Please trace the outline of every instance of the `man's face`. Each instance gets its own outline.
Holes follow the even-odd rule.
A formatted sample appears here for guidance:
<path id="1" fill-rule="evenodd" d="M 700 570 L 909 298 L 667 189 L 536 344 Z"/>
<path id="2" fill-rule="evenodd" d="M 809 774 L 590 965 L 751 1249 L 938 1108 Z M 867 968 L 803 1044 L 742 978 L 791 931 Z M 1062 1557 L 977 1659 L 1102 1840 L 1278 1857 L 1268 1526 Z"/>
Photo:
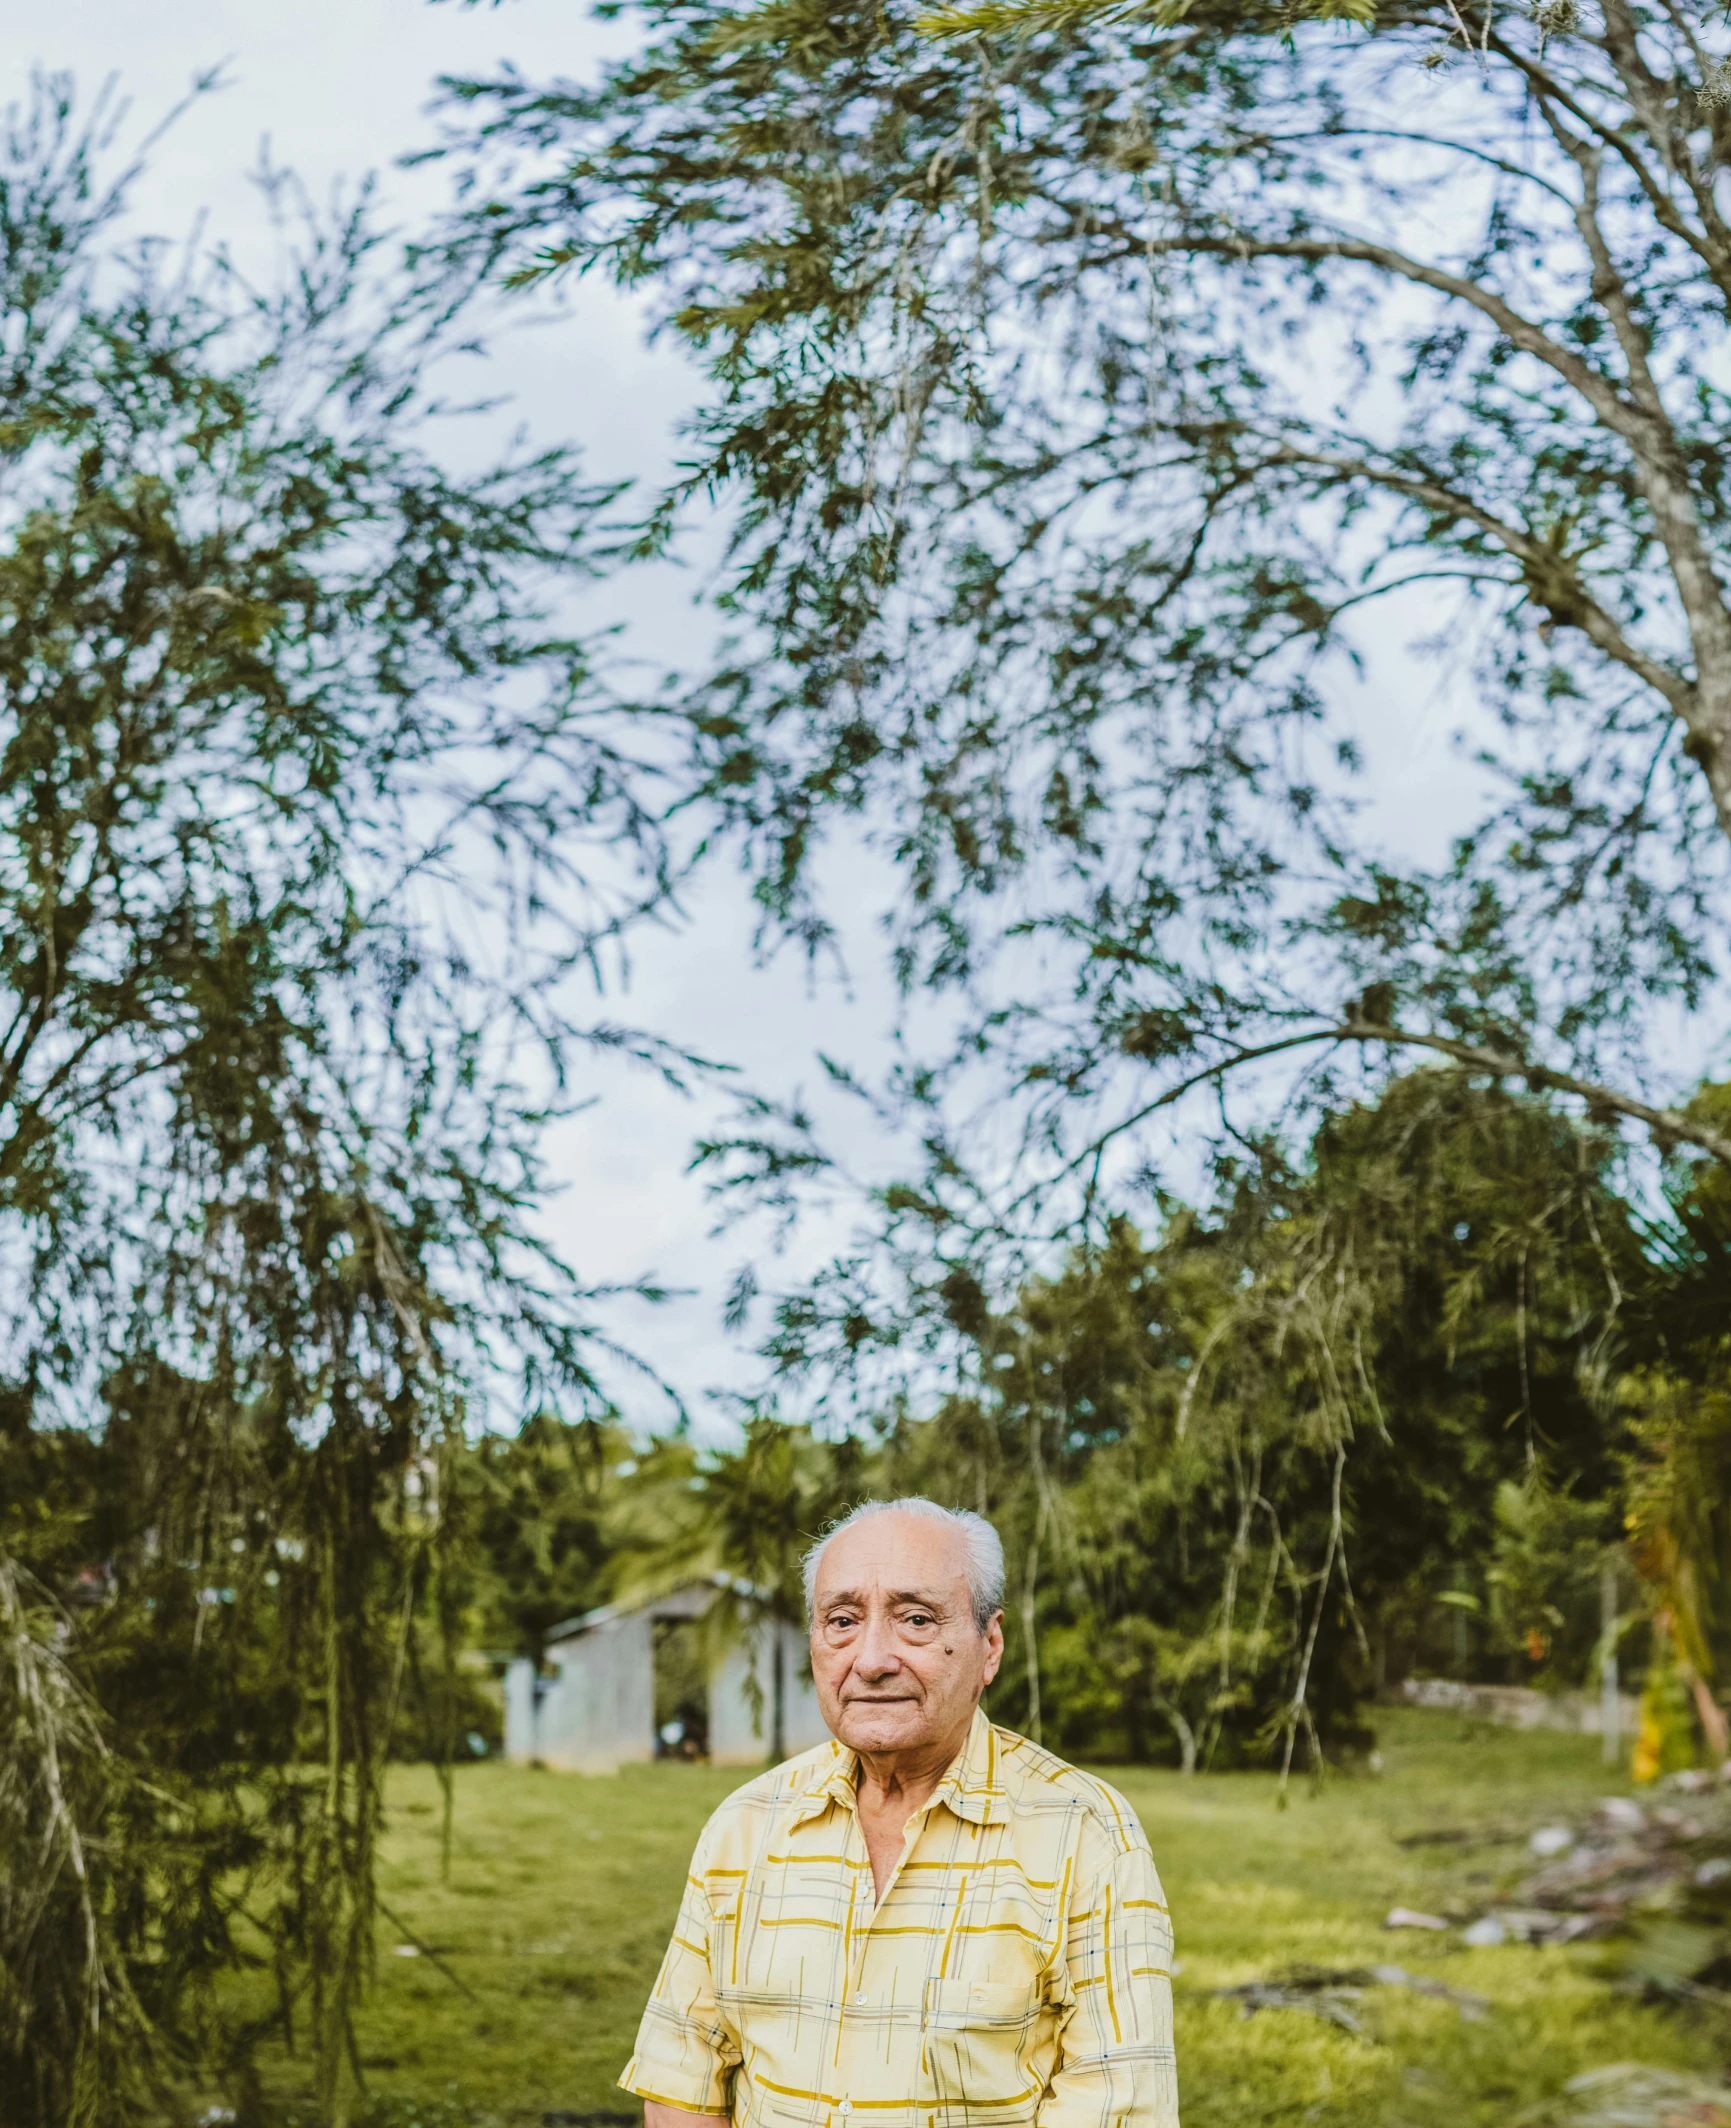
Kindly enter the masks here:
<path id="1" fill-rule="evenodd" d="M 826 1723 L 841 1743 L 866 1754 L 958 1746 L 978 1699 L 997 1672 L 1004 1646 L 997 1617 L 983 1634 L 974 1622 L 961 1533 L 925 1517 L 888 1512 L 855 1525 L 832 1539 L 821 1554 L 814 1593 L 811 1645 L 815 1686 Z"/>

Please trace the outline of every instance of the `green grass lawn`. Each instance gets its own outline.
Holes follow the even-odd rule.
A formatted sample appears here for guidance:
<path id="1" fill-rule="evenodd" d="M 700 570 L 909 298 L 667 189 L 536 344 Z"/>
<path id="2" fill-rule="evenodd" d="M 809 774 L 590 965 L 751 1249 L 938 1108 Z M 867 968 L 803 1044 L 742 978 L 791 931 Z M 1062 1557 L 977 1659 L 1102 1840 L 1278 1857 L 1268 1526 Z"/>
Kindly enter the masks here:
<path id="1" fill-rule="evenodd" d="M 1289 1808 L 1277 1810 L 1270 1778 L 1104 1769 L 1141 1813 L 1166 1884 L 1178 1934 L 1178 2047 L 1186 2128 L 1247 2128 L 1312 2121 L 1456 2128 L 1538 2122 L 1569 2077 L 1626 2060 L 1712 2072 L 1725 2036 L 1698 2017 L 1640 2005 L 1609 1985 L 1603 1948 L 1463 1950 L 1455 1938 L 1383 1930 L 1390 1906 L 1467 1910 L 1533 1867 L 1524 1842 L 1534 1826 L 1613 1789 L 1591 1739 L 1494 1731 L 1451 1715 L 1400 1710 L 1380 1722 L 1383 1772 L 1294 1787 Z M 382 1926 L 378 1987 L 362 2031 L 362 2056 L 378 2122 L 436 2128 L 471 2122 L 526 2128 L 552 2115 L 630 2122 L 638 2110 L 614 2085 L 672 1922 L 690 1848 L 708 1810 L 740 1780 L 738 1771 L 660 1764 L 606 1779 L 487 1765 L 459 1773 L 451 1876 L 440 1882 L 438 1789 L 430 1771 L 406 1767 L 393 1776 L 382 1895 L 396 1922 Z M 1491 1998 L 1491 2016 L 1468 2023 L 1452 2004 L 1380 1987 L 1366 1994 L 1362 2037 L 1288 2010 L 1245 2017 L 1209 1992 L 1301 1964 L 1343 1966 L 1392 1962 Z M 1401 1836 L 1449 1827 L 1484 1835 L 1470 1844 L 1401 1846 Z M 408 1931 L 439 1958 L 396 1954 Z"/>

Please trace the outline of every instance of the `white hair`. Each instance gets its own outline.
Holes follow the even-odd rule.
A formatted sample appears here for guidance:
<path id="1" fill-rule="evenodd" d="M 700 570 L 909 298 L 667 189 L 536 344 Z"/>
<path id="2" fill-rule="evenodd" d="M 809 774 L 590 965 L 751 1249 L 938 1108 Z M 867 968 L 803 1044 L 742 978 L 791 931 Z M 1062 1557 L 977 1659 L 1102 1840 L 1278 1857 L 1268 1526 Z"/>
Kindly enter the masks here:
<path id="1" fill-rule="evenodd" d="M 808 1622 L 813 1614 L 816 1579 L 821 1558 L 831 1539 L 857 1524 L 888 1513 L 904 1514 L 946 1525 L 961 1538 L 965 1556 L 965 1570 L 976 1628 L 983 1633 L 1003 1606 L 1005 1577 L 1003 1546 L 997 1532 L 984 1517 L 968 1509 L 948 1509 L 928 1498 L 918 1497 L 865 1501 L 827 1527 L 806 1553 L 803 1562 L 804 1592 Z"/>

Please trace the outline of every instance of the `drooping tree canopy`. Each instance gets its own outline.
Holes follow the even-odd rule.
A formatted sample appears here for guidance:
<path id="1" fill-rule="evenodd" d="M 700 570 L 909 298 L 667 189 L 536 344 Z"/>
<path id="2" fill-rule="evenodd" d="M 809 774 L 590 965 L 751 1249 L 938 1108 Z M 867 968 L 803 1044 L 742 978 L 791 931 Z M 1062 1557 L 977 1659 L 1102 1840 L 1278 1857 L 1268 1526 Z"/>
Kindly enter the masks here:
<path id="1" fill-rule="evenodd" d="M 938 1281 L 916 1257 L 892 1324 L 915 1346 L 937 1323 L 960 1349 L 958 1370 L 838 1436 L 755 1417 L 736 1445 L 634 1444 L 619 1430 L 535 1428 L 479 1451 L 502 1484 L 541 1490 L 549 1511 L 524 1521 L 545 1543 L 495 1552 L 490 1600 L 518 1617 L 517 1645 L 537 1650 L 534 1620 L 718 1571 L 733 1583 L 733 1627 L 800 1615 L 799 1555 L 832 1516 L 860 1497 L 920 1492 L 988 1514 L 1007 1544 L 1006 1663 L 991 1695 L 993 1715 L 1075 1756 L 1200 1766 L 1311 1764 L 1365 1741 L 1375 1688 L 1419 1672 L 1574 1689 L 1595 1679 L 1606 1568 L 1629 1606 L 1637 1586 L 1620 1546 L 1634 1502 L 1672 1566 L 1701 1558 L 1693 1522 L 1717 1522 L 1716 1491 L 1688 1474 L 1716 1454 L 1718 1352 L 1689 1350 L 1690 1288 L 1724 1275 L 1725 1251 L 1700 1216 L 1719 1170 L 1678 1178 L 1677 1216 L 1653 1221 L 1619 1194 L 1617 1143 L 1508 1090 L 1479 1090 L 1433 1066 L 1324 1121 L 1301 1159 L 1250 1168 L 1209 1207 L 1171 1203 L 1146 1234 L 1123 1220 L 997 1305 L 953 1271 Z M 1731 1650 L 1708 1607 L 1696 1651 L 1721 1679 Z M 860 1299 L 824 1294 L 783 1336 L 813 1331 Z M 1639 1675 L 1649 1644 L 1638 1610 L 1625 1619 L 1625 1675 Z M 1690 1452 L 1666 1457 L 1666 1429 Z"/>
<path id="2" fill-rule="evenodd" d="M 1143 1239 L 1126 1222 L 996 1310 L 948 1285 L 913 1285 L 903 1312 L 956 1318 L 970 1354 L 959 1386 L 928 1421 L 901 1426 L 893 1444 L 904 1474 L 994 1514 L 1012 1548 L 1011 1655 L 998 1703 L 1067 1749 L 1145 1753 L 1175 1735 L 1185 1761 L 1307 1757 L 1317 1737 L 1351 1738 L 1360 1700 L 1383 1678 L 1460 1661 L 1438 1629 L 1452 1599 L 1471 1612 L 1473 1657 L 1524 1676 L 1578 1677 L 1596 1637 L 1597 1561 L 1620 1535 L 1627 1428 L 1614 1385 L 1647 1333 L 1630 1319 L 1656 1286 L 1640 1222 L 1617 1194 L 1615 1146 L 1524 1098 L 1473 1090 L 1439 1069 L 1397 1079 L 1379 1102 L 1326 1118 L 1303 1161 L 1248 1169 L 1207 1213 L 1171 1205 L 1161 1232 Z M 1549 1531 L 1568 1522 L 1589 1574 L 1541 1636 L 1549 1671 L 1516 1655 L 1542 1615 L 1530 1591 L 1502 1596 L 1496 1572 L 1512 1502 Z"/>
<path id="3" fill-rule="evenodd" d="M 1711 12 L 1563 1 L 1528 13 L 1401 5 L 1361 25 L 1251 9 L 991 8 L 918 18 L 914 9 L 657 2 L 639 9 L 645 44 L 589 86 L 501 78 L 451 84 L 453 141 L 468 187 L 460 239 L 500 272 L 609 271 L 690 347 L 708 382 L 657 534 L 702 500 L 724 512 L 738 653 L 699 690 L 700 734 L 713 788 L 745 827 L 769 912 L 810 929 L 816 854 L 837 812 L 862 812 L 906 884 L 897 952 L 905 981 L 975 986 L 960 1059 L 992 1058 L 1014 1091 L 1036 1172 L 1086 1181 L 1101 1147 L 1189 1087 L 1272 1053 L 1328 1072 L 1417 1046 L 1473 1072 L 1571 1091 L 1594 1109 L 1731 1153 L 1646 1044 L 1654 1001 L 1699 1005 L 1715 979 L 1731 814 L 1731 670 L 1717 345 L 1731 283 L 1716 184 L 1731 125 Z M 1407 728 L 1436 679 L 1484 752 L 1482 803 L 1440 863 L 1416 860 L 1354 808 L 1366 738 Z M 928 1180 L 953 1217 L 1001 1220 L 1006 1199 L 973 1205 L 940 1160 Z"/>
<path id="4" fill-rule="evenodd" d="M 301 217 L 286 183 L 281 292 L 252 288 L 224 265 L 120 241 L 102 117 L 85 127 L 51 81 L 0 128 L 0 1262 L 0 2089 L 19 2128 L 152 2118 L 165 2088 L 220 2070 L 244 2093 L 260 2026 L 220 1977 L 261 1961 L 276 1981 L 267 2025 L 308 2045 L 328 2120 L 350 2105 L 350 2017 L 371 1958 L 380 1777 L 394 1726 L 438 1661 L 425 1629 L 461 1602 L 462 1493 L 446 1482 L 466 1427 L 559 1398 L 596 1403 L 592 1299 L 536 1237 L 537 1129 L 584 1034 L 567 972 L 657 887 L 661 860 L 638 766 L 615 749 L 584 650 L 559 619 L 560 582 L 589 567 L 605 502 L 565 454 L 445 453 L 434 416 L 454 329 L 442 289 L 408 273 L 367 219 Z"/>
<path id="5" fill-rule="evenodd" d="M 586 84 L 499 78 L 449 84 L 449 143 L 466 191 L 452 239 L 486 270 L 529 284 L 564 271 L 611 273 L 688 347 L 705 381 L 684 468 L 645 530 L 652 544 L 717 510 L 732 542 L 721 595 L 735 638 L 687 697 L 710 790 L 739 825 L 769 924 L 821 939 L 825 837 L 852 816 L 896 868 L 895 965 L 906 988 L 952 994 L 954 1043 L 907 1054 L 884 1094 L 919 1130 L 921 1169 L 876 1195 L 873 1231 L 810 1290 L 783 1298 L 771 1353 L 786 1368 L 854 1372 L 883 1348 L 961 1363 L 954 1439 L 1021 1473 L 999 1498 L 1031 1596 L 1016 1629 L 1032 1717 L 1046 1571 L 1090 1591 L 1071 1654 L 1123 1616 L 1157 1637 L 1125 1658 L 1142 1711 L 1218 1741 L 1253 1703 L 1291 1740 L 1308 1718 L 1303 1650 L 1351 1642 L 1341 1571 L 1376 1575 L 1373 1513 L 1445 1576 L 1453 1547 L 1503 1547 L 1505 1625 L 1550 1641 L 1528 1601 L 1542 1559 L 1587 1572 L 1615 1531 L 1625 1371 L 1664 1354 L 1691 1278 L 1720 1278 L 1716 1244 L 1639 1237 L 1608 1210 L 1609 1125 L 1731 1161 L 1723 1114 L 1653 1036 L 1718 1006 L 1731 802 L 1731 652 L 1718 348 L 1731 286 L 1718 188 L 1731 133 L 1723 28 L 1709 11 L 1561 1 L 1518 14 L 1445 1 L 1380 9 L 1037 5 L 930 10 L 651 1 L 639 49 Z M 1175 1448 L 1183 1348 L 1162 1375 L 1139 1318 L 1117 1340 L 1090 1317 L 1117 1210 L 1173 1177 L 1160 1133 L 1170 1118 L 1209 1149 L 1228 1227 L 1263 1208 L 1266 1242 L 1210 1258 L 1227 1281 L 1204 1314 L 1244 1379 L 1221 1403 L 1220 1464 L 1198 1476 Z M 1297 1522 L 1283 1638 L 1245 1647 L 1244 1700 L 1196 1650 L 1234 1614 L 1246 1436 L 1263 1409 Z M 1412 729 L 1432 696 L 1463 724 L 1479 778 L 1429 855 L 1379 817 L 1365 759 Z M 1103 1473 L 1102 1524 L 1134 1500 L 1153 1581 L 1110 1596 L 1047 1474 L 1072 1450 Z M 787 1201 L 832 1170 L 805 1116 L 760 1114 L 710 1157 Z M 1150 1412 L 1140 1466 L 1092 1445 L 1056 1384 L 1118 1349 Z M 1218 1492 L 1205 1570 L 1175 1564 L 1185 1514 L 1142 1484 Z M 1468 1197 L 1415 1270 L 1418 1177 L 1446 1171 Z M 1463 1433 L 1460 1377 L 1437 1407 L 1428 1385 L 1496 1347 L 1504 1374 Z M 1415 1052 L 1456 1077 L 1398 1082 L 1387 1106 L 1353 1104 Z M 1454 1227 L 1491 1244 L 1497 1271 L 1447 1264 Z M 1495 1106 L 1509 1086 L 1562 1098 L 1548 1118 Z M 1562 1633 L 1580 1655 L 1592 1593 L 1576 1588 Z M 1537 1292 L 1567 1355 L 1538 1360 Z M 1643 1317 L 1653 1251 L 1682 1250 Z M 1528 1199 L 1509 1177 L 1534 1159 L 1552 1178 Z M 1557 1132 L 1543 1158 L 1500 1134 Z"/>

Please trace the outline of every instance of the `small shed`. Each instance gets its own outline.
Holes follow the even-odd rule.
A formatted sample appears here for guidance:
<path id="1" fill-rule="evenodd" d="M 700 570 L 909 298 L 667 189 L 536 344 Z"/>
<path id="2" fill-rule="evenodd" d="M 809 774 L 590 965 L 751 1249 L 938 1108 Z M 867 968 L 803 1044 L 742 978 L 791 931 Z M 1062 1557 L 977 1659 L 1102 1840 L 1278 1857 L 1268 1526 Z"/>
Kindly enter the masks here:
<path id="1" fill-rule="evenodd" d="M 722 1590 L 714 1581 L 690 1583 L 659 1599 L 606 1606 L 563 1623 L 547 1635 L 543 1668 L 523 1658 L 512 1662 L 505 1673 L 505 1754 L 511 1761 L 600 1774 L 665 1755 L 704 1755 L 717 1764 L 761 1765 L 770 1757 L 774 1704 L 781 1700 L 783 1749 L 790 1756 L 828 1739 L 810 1676 L 805 1636 L 786 1625 L 763 1624 L 748 1641 L 729 1644 L 711 1669 L 697 1662 L 699 1627 Z M 761 1717 L 753 1713 L 752 1677 L 761 1692 Z"/>

